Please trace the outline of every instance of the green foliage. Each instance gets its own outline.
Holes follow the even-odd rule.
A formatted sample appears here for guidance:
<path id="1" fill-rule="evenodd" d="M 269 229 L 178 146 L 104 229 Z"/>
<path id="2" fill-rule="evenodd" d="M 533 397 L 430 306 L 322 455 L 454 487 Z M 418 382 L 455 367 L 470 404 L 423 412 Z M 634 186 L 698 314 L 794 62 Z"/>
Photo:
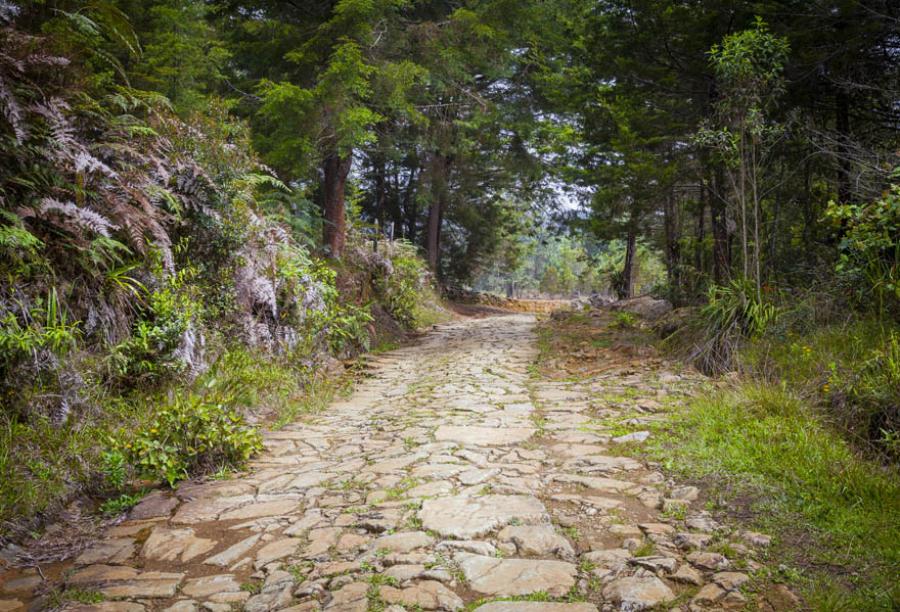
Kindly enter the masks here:
<path id="1" fill-rule="evenodd" d="M 27 322 L 24 326 L 13 312 L 7 312 L 0 322 L 0 374 L 7 375 L 13 367 L 25 359 L 36 354 L 40 351 L 46 350 L 58 356 L 63 356 L 74 347 L 80 334 L 78 321 L 69 323 L 67 312 L 60 307 L 55 287 L 48 293 L 45 301 L 28 312 L 26 316 Z"/>
<path id="2" fill-rule="evenodd" d="M 35 390 L 40 391 L 58 386 L 59 361 L 72 351 L 81 337 L 80 321 L 70 322 L 68 312 L 60 305 L 56 289 L 52 288 L 45 297 L 29 309 L 19 302 L 19 314 L 11 310 L 0 316 L 0 395 L 4 409 L 10 413 L 25 415 L 35 411 L 31 400 Z"/>
<path id="3" fill-rule="evenodd" d="M 702 327 L 700 344 L 695 348 L 692 357 L 696 365 L 704 372 L 710 374 L 720 374 L 735 368 L 738 348 L 744 340 L 760 336 L 776 319 L 779 313 L 774 304 L 760 300 L 753 282 L 748 279 L 736 279 L 723 286 L 711 286 L 708 292 L 708 303 L 701 310 Z"/>
<path id="4" fill-rule="evenodd" d="M 174 487 L 177 482 L 194 473 L 214 471 L 222 466 L 242 467 L 251 456 L 262 448 L 262 439 L 257 430 L 247 425 L 243 416 L 234 409 L 232 399 L 215 392 L 202 395 L 194 393 L 176 395 L 173 400 L 157 409 L 152 420 L 133 434 L 125 434 L 112 441 L 112 446 L 124 455 L 139 476 L 163 481 Z"/>
<path id="5" fill-rule="evenodd" d="M 44 246 L 43 242 L 27 229 L 19 217 L 0 208 L 0 252 L 3 256 L 3 269 L 19 274 L 26 275 L 28 271 L 28 264 L 35 262 Z"/>
<path id="6" fill-rule="evenodd" d="M 193 0 L 162 0 L 157 2 L 137 3 L 131 8 L 132 20 L 138 24 L 142 33 L 143 51 L 138 62 L 131 69 L 131 79 L 138 87 L 159 92 L 168 97 L 178 112 L 183 115 L 203 110 L 208 101 L 208 96 L 225 77 L 223 70 L 231 55 L 208 18 L 214 9 L 211 5 Z"/>
<path id="7" fill-rule="evenodd" d="M 868 454 L 895 462 L 899 456 L 894 441 L 900 428 L 900 330 L 877 319 L 866 319 L 810 325 L 810 306 L 796 302 L 789 307 L 783 307 L 777 323 L 767 334 L 754 340 L 741 350 L 740 367 L 762 378 L 788 386 L 822 411 L 855 447 Z"/>
<path id="8" fill-rule="evenodd" d="M 621 311 L 616 313 L 613 320 L 610 324 L 610 327 L 617 329 L 632 329 L 638 324 L 638 316 L 629 312 Z"/>
<path id="9" fill-rule="evenodd" d="M 91 468 L 96 464 L 97 440 L 102 439 L 103 428 L 94 423 L 80 423 L 69 421 L 60 426 L 41 416 L 34 416 L 25 422 L 4 410 L 0 412 L 0 517 L 4 523 L 3 532 L 13 526 L 12 521 L 28 521 L 35 527 L 43 514 L 57 510 L 74 489 L 93 490 L 97 482 Z M 113 410 L 106 417 L 115 419 L 117 415 Z"/>
<path id="10" fill-rule="evenodd" d="M 836 567 L 854 571 L 851 585 L 835 583 L 833 575 L 814 571 L 801 577 L 814 598 L 825 586 L 836 585 L 853 603 L 843 609 L 890 609 L 898 603 L 893 574 L 900 559 L 900 527 L 893 518 L 900 512 L 900 477 L 894 472 L 860 458 L 846 441 L 819 421 L 810 406 L 781 386 L 747 385 L 734 390 L 703 397 L 687 405 L 659 435 L 650 438 L 650 452 L 669 469 L 723 488 L 727 500 L 736 495 L 750 500 L 761 530 L 788 538 L 779 551 L 803 567 Z"/>
<path id="11" fill-rule="evenodd" d="M 840 205 L 830 201 L 824 217 L 836 226 L 841 239 L 839 244 L 840 256 L 837 266 L 837 272 L 863 308 L 873 310 L 880 314 L 900 315 L 900 184 L 894 184 L 881 198 L 864 205 L 845 204 Z"/>
<path id="12" fill-rule="evenodd" d="M 425 299 L 424 293 L 428 283 L 428 272 L 426 264 L 418 255 L 414 246 L 403 242 L 396 242 L 390 258 L 391 269 L 375 280 L 375 287 L 385 308 L 397 322 L 409 329 L 414 329 L 420 325 L 420 310 Z"/>
<path id="13" fill-rule="evenodd" d="M 332 352 L 339 355 L 351 352 L 368 350 L 370 340 L 369 325 L 373 320 L 368 306 L 358 306 L 351 304 L 347 304 L 333 309 L 331 319 L 327 327 L 328 344 Z"/>
<path id="14" fill-rule="evenodd" d="M 501 293 L 511 288 L 516 296 L 527 296 L 540 294 L 568 296 L 576 293 L 610 292 L 616 289 L 622 272 L 625 256 L 625 242 L 621 240 L 598 241 L 594 239 L 564 236 L 518 236 L 513 245 L 504 246 L 475 277 L 473 285 L 476 289 Z M 634 284 L 637 293 L 648 293 L 662 285 L 666 272 L 658 252 L 647 244 L 639 243 L 636 249 Z M 503 262 L 510 249 L 520 250 L 512 267 Z"/>
<path id="15" fill-rule="evenodd" d="M 742 112 L 750 115 L 749 119 L 755 121 L 762 117 L 753 117 L 763 111 L 762 105 L 770 101 L 772 94 L 783 87 L 783 70 L 789 54 L 789 45 L 787 39 L 773 34 L 763 19 L 757 15 L 753 28 L 731 34 L 725 37 L 721 43 L 713 45 L 710 51 L 710 62 L 718 78 L 730 93 L 740 96 L 744 100 L 726 99 L 723 103 L 729 105 L 740 105 Z"/>
<path id="16" fill-rule="evenodd" d="M 634 277 L 633 281 L 636 295 L 655 291 L 663 284 L 665 276 L 665 268 L 658 251 L 640 242 L 636 245 Z M 626 253 L 626 245 L 624 240 L 612 240 L 595 256 L 597 275 L 604 280 L 609 291 L 616 292 L 621 285 L 622 275 Z"/>
<path id="17" fill-rule="evenodd" d="M 118 496 L 107 500 L 100 506 L 99 510 L 102 514 L 110 516 L 120 515 L 134 507 L 140 501 L 142 494 L 122 494 Z"/>
<path id="18" fill-rule="evenodd" d="M 176 354 L 176 350 L 183 341 L 184 336 L 195 322 L 199 315 L 200 305 L 191 294 L 190 282 L 196 274 L 196 269 L 185 268 L 174 274 L 163 277 L 158 287 L 148 292 L 145 297 L 142 317 L 136 322 L 132 336 L 114 347 L 109 357 L 110 367 L 120 384 L 134 385 L 139 382 L 156 382 L 183 371 L 187 364 Z M 158 270 L 158 274 L 163 275 L 162 270 Z"/>
<path id="19" fill-rule="evenodd" d="M 106 485 L 113 490 L 121 490 L 127 484 L 128 468 L 126 457 L 120 450 L 108 449 L 100 452 L 100 471 L 104 478 Z"/>
<path id="20" fill-rule="evenodd" d="M 829 390 L 834 394 L 844 393 L 847 403 L 862 414 L 867 426 L 866 437 L 871 440 L 895 460 L 900 460 L 900 445 L 897 440 L 900 433 L 900 331 L 890 331 L 885 337 L 882 345 L 872 349 L 867 358 L 857 364 L 853 375 L 847 378 L 839 375 L 836 369 L 829 381 Z"/>

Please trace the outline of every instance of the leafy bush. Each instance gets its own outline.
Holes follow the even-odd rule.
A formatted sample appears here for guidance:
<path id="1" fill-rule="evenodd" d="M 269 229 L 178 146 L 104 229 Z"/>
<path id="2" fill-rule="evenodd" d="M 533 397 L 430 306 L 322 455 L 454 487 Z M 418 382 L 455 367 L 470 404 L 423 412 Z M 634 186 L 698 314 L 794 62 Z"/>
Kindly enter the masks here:
<path id="1" fill-rule="evenodd" d="M 893 460 L 900 458 L 900 453 L 894 441 L 900 429 L 900 329 L 889 327 L 882 320 L 870 319 L 824 324 L 812 329 L 792 310 L 785 310 L 775 327 L 778 333 L 768 333 L 741 349 L 741 366 L 758 377 L 787 386 L 826 413 L 830 422 L 839 427 L 858 448 L 867 451 L 876 451 Z M 813 317 L 807 304 L 799 304 L 800 312 Z"/>
<path id="2" fill-rule="evenodd" d="M 708 303 L 701 311 L 702 339 L 692 355 L 694 362 L 701 371 L 708 374 L 720 374 L 736 367 L 737 350 L 743 340 L 760 336 L 776 319 L 779 313 L 775 306 L 758 298 L 754 283 L 746 279 L 736 279 L 723 286 L 711 286 L 708 292 Z"/>
<path id="3" fill-rule="evenodd" d="M 839 205 L 831 201 L 824 215 L 839 229 L 841 235 L 839 260 L 837 270 L 861 305 L 868 309 L 874 307 L 877 312 L 900 315 L 900 184 L 894 184 L 882 198 L 864 205 L 847 204 Z M 900 178 L 900 168 L 893 174 Z"/>
<path id="4" fill-rule="evenodd" d="M 13 312 L 7 312 L 0 322 L 0 375 L 6 376 L 12 368 L 23 360 L 45 350 L 60 356 L 64 354 L 74 346 L 79 335 L 78 322 L 70 323 L 66 313 L 60 308 L 55 288 L 50 290 L 44 304 L 32 309 L 23 316 L 28 321 L 23 325 Z"/>
<path id="5" fill-rule="evenodd" d="M 113 348 L 109 359 L 112 370 L 122 383 L 133 385 L 139 382 L 154 382 L 184 370 L 187 364 L 176 352 L 199 314 L 200 306 L 190 294 L 189 284 L 195 272 L 193 268 L 185 268 L 176 273 L 165 276 L 158 287 L 146 293 L 142 317 L 136 322 L 132 336 Z M 156 273 L 163 275 L 162 269 L 158 268 Z"/>
<path id="6" fill-rule="evenodd" d="M 332 315 L 332 319 L 328 327 L 328 344 L 333 353 L 339 355 L 359 350 L 363 351 L 368 350 L 370 342 L 369 325 L 373 320 L 367 305 L 361 307 L 350 304 L 334 308 Z"/>
<path id="7" fill-rule="evenodd" d="M 417 327 L 418 310 L 422 302 L 422 295 L 427 286 L 429 273 L 425 262 L 416 252 L 415 247 L 408 243 L 397 241 L 394 245 L 394 252 L 391 257 L 391 267 L 376 282 L 376 288 L 386 309 L 397 322 L 409 329 Z"/>
<path id="8" fill-rule="evenodd" d="M 192 393 L 176 396 L 172 401 L 158 410 L 150 422 L 131 436 L 113 442 L 113 446 L 135 470 L 138 476 L 162 480 L 171 486 L 192 474 L 212 471 L 223 466 L 240 467 L 256 452 L 262 449 L 262 440 L 258 431 L 246 423 L 244 417 L 233 408 L 229 399 L 220 397 L 215 392 L 207 396 Z"/>
<path id="9" fill-rule="evenodd" d="M 613 321 L 610 325 L 610 327 L 618 329 L 632 329 L 638 324 L 638 316 L 632 313 L 622 311 L 616 313 Z"/>
<path id="10" fill-rule="evenodd" d="M 98 508 L 102 514 L 110 516 L 121 514 L 129 510 L 139 502 L 142 496 L 140 493 L 132 495 L 126 493 L 107 500 Z"/>
<path id="11" fill-rule="evenodd" d="M 46 299 L 29 309 L 19 303 L 19 314 L 9 310 L 0 320 L 0 398 L 7 409 L 23 413 L 32 412 L 32 406 L 27 406 L 30 393 L 36 385 L 40 391 L 54 385 L 58 387 L 62 384 L 59 378 L 59 360 L 74 348 L 81 334 L 79 322 L 70 322 L 67 313 L 60 305 L 55 287 L 47 293 Z M 59 417 L 64 417 L 66 410 L 58 411 Z"/>
<path id="12" fill-rule="evenodd" d="M 895 460 L 900 460 L 900 445 L 897 440 L 900 435 L 900 332 L 891 331 L 886 337 L 883 344 L 871 349 L 867 358 L 855 366 L 849 374 L 840 371 L 835 364 L 826 387 L 834 402 L 838 401 L 853 412 L 853 421 L 864 424 L 865 431 L 861 432 L 866 438 Z"/>

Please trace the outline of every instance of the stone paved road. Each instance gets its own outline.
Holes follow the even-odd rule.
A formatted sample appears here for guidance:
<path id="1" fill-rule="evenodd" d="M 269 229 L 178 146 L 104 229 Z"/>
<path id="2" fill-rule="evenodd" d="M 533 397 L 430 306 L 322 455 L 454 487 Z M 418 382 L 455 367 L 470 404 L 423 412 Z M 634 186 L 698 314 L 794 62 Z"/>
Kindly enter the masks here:
<path id="1" fill-rule="evenodd" d="M 132 611 L 324 610 L 353 611 L 392 609 L 455 610 L 480 602 L 483 612 L 587 612 L 597 610 L 639 610 L 662 604 L 691 608 L 736 608 L 747 604 L 739 588 L 749 577 L 732 569 L 733 560 L 709 549 L 724 538 L 719 524 L 691 506 L 698 490 L 675 485 L 637 460 L 616 454 L 622 440 L 594 425 L 618 410 L 604 402 L 610 388 L 633 387 L 663 398 L 677 389 L 681 376 L 665 372 L 639 372 L 609 372 L 608 386 L 544 382 L 529 374 L 536 354 L 533 318 L 524 314 L 468 320 L 437 328 L 415 345 L 374 358 L 372 377 L 359 384 L 354 394 L 319 415 L 266 435 L 266 451 L 241 478 L 180 486 L 177 493 L 155 492 L 135 508 L 127 519 L 79 557 L 66 579 L 67 589 L 104 597 L 102 604 L 70 604 L 70 609 Z M 26 576 L 0 596 L 0 611 L 20 609 L 30 583 Z M 766 538 L 758 534 L 731 535 L 731 548 L 752 557 L 752 546 L 765 546 Z M 660 402 L 644 400 L 650 418 Z"/>

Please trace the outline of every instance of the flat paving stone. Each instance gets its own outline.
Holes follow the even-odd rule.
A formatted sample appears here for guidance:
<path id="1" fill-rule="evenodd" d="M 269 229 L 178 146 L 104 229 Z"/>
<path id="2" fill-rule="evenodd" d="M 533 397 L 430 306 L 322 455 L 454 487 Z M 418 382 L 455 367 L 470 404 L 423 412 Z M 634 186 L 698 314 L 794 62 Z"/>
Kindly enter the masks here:
<path id="1" fill-rule="evenodd" d="M 477 497 L 460 496 L 425 500 L 418 514 L 424 528 L 435 532 L 443 536 L 461 539 L 468 539 L 480 537 L 514 520 L 524 524 L 534 524 L 550 521 L 543 503 L 535 497 L 523 495 L 485 495 Z"/>
<path id="2" fill-rule="evenodd" d="M 505 427 L 457 426 L 441 425 L 435 432 L 434 437 L 436 441 L 449 441 L 478 446 L 503 446 L 520 443 L 529 439 L 535 433 L 535 429 L 530 427 Z"/>
<path id="3" fill-rule="evenodd" d="M 577 569 L 575 565 L 567 562 L 523 559 L 500 559 L 465 553 L 458 553 L 455 558 L 471 589 L 488 596 L 515 596 L 526 595 L 538 592 L 545 592 L 552 597 L 562 597 L 574 586 Z"/>
<path id="4" fill-rule="evenodd" d="M 650 576 L 651 577 L 629 577 L 618 579 L 612 582 L 603 589 L 603 597 L 619 605 L 621 610 L 637 611 L 650 609 L 675 599 L 675 595 L 669 587 L 659 578 Z"/>
<path id="5" fill-rule="evenodd" d="M 214 540 L 197 537 L 193 529 L 189 528 L 179 529 L 170 529 L 162 527 L 157 527 L 150 534 L 141 551 L 142 556 L 149 559 L 164 561 L 178 561 L 187 562 L 211 550 L 216 544 Z"/>
<path id="6" fill-rule="evenodd" d="M 382 600 L 390 604 L 396 604 L 416 609 L 454 611 L 464 607 L 464 602 L 458 595 L 439 582 L 431 580 L 426 580 L 402 589 L 386 586 L 380 587 L 379 594 Z"/>
<path id="7" fill-rule="evenodd" d="M 475 609 L 480 612 L 597 612 L 597 606 L 590 603 L 567 603 L 533 602 L 522 602 L 508 601 L 506 602 L 493 602 L 481 605 Z"/>

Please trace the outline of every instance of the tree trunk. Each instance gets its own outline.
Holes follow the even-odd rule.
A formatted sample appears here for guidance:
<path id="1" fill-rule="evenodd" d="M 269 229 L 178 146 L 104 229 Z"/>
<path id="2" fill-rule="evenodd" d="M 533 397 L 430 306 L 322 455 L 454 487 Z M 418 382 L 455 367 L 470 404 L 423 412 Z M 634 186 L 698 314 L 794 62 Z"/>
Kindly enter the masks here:
<path id="1" fill-rule="evenodd" d="M 419 173 L 416 167 L 410 169 L 410 174 L 403 198 L 403 203 L 404 215 L 406 222 L 405 238 L 411 242 L 415 242 L 417 233 L 418 213 L 416 198 L 417 185 Z"/>
<path id="2" fill-rule="evenodd" d="M 440 260 L 440 242 L 442 222 L 447 196 L 447 156 L 435 153 L 432 161 L 431 176 L 431 200 L 428 218 L 428 229 L 426 239 L 426 252 L 429 266 L 434 273 L 438 272 Z"/>
<path id="3" fill-rule="evenodd" d="M 636 254 L 636 243 L 637 233 L 635 227 L 629 227 L 627 237 L 625 259 L 623 268 L 621 292 L 620 297 L 624 299 L 630 298 L 634 296 L 634 273 Z"/>
<path id="4" fill-rule="evenodd" d="M 346 237 L 345 194 L 346 181 L 352 164 L 352 152 L 342 156 L 333 152 L 326 157 L 323 164 L 324 176 L 324 220 L 323 235 L 324 245 L 332 258 L 340 258 L 344 247 Z"/>
<path id="5" fill-rule="evenodd" d="M 664 223 L 666 247 L 666 261 L 670 298 L 674 304 L 678 304 L 682 293 L 680 270 L 680 227 L 678 211 L 677 198 L 672 190 L 666 196 L 664 207 Z"/>
<path id="6" fill-rule="evenodd" d="M 730 244 L 727 217 L 727 205 L 722 192 L 724 185 L 724 180 L 721 169 L 717 169 L 713 174 L 713 180 L 710 190 L 709 200 L 710 204 L 713 240 L 713 278 L 715 283 L 721 285 L 729 278 L 731 261 L 730 252 Z"/>
<path id="7" fill-rule="evenodd" d="M 374 242 L 376 251 L 379 235 L 385 231 L 385 220 L 387 201 L 387 185 L 386 164 L 383 156 L 379 156 L 373 161 L 376 168 L 375 179 L 375 208 L 374 215 L 376 227 Z"/>
<path id="8" fill-rule="evenodd" d="M 705 219 L 708 202 L 708 189 L 702 187 L 700 195 L 699 210 L 697 216 L 697 220 L 694 259 L 694 266 L 699 273 L 706 273 L 705 247 L 706 227 Z"/>

